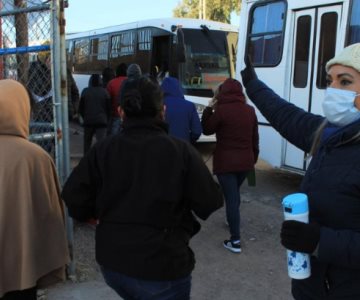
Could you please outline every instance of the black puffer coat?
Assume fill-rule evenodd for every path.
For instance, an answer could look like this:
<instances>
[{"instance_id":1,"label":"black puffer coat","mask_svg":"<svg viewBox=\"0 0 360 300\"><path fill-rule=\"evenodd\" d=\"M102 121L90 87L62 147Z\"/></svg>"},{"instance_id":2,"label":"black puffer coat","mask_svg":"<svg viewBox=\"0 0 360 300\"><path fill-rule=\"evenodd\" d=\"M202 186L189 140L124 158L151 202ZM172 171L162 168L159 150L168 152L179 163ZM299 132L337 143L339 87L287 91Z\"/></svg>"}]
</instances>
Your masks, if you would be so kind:
<instances>
[{"instance_id":1,"label":"black puffer coat","mask_svg":"<svg viewBox=\"0 0 360 300\"><path fill-rule=\"evenodd\" d=\"M91 86L84 89L81 95L79 107L79 113L83 118L84 122L84 126L103 127L107 127L111 112L111 100L110 96L107 91L103 87L99 86Z\"/></svg>"},{"instance_id":2,"label":"black puffer coat","mask_svg":"<svg viewBox=\"0 0 360 300\"><path fill-rule=\"evenodd\" d=\"M81 221L91 218L98 218L100 222L96 229L96 258L99 264L129 276L151 280L169 280L182 278L190 274L194 266L194 255L189 246L189 240L199 229L200 225L193 216L192 212L202 219L206 219L211 213L223 205L221 192L199 154L190 144L167 135L163 122L152 120L134 120L124 119L122 134L112 136L94 146L74 170L65 184L62 195L71 216Z\"/></svg>"},{"instance_id":3,"label":"black puffer coat","mask_svg":"<svg viewBox=\"0 0 360 300\"><path fill-rule=\"evenodd\" d=\"M300 191L307 194L309 198L310 220L321 225L321 233L317 253L311 257L311 278L304 280L292 280L292 289L295 299L353 299L360 299L360 141L352 138L360 132L360 120L344 127L338 129L330 135L324 138L318 153L313 156L302 183ZM304 151L309 152L313 141L315 131L323 121L323 117L308 113L282 99L259 80L252 80L247 87L247 94L275 129L289 141Z\"/></svg>"}]
</instances>

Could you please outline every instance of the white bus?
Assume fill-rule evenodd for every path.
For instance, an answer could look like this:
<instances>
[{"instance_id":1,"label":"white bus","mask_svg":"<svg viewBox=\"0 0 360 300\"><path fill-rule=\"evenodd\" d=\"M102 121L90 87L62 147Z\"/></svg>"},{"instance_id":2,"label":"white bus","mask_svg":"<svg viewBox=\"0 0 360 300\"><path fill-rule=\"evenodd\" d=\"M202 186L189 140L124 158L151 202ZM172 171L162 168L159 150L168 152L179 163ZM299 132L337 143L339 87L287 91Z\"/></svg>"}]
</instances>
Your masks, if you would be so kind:
<instances>
[{"instance_id":1,"label":"white bus","mask_svg":"<svg viewBox=\"0 0 360 300\"><path fill-rule=\"evenodd\" d=\"M240 77L240 72L244 67L244 57L249 55L254 65L258 77L282 97L307 111L322 115L321 103L323 99L326 86L325 63L339 51L346 46L360 41L360 0L277 0L265 1L243 0L241 9L236 79ZM305 158L306 154L284 139L273 129L262 115L257 111L259 121L260 143L260 157L273 166L300 172L304 172L307 166Z\"/></svg>"},{"instance_id":2,"label":"white bus","mask_svg":"<svg viewBox=\"0 0 360 300\"><path fill-rule=\"evenodd\" d=\"M152 75L153 70L167 63L170 74L177 77L182 84L186 98L195 104L200 115L213 94L214 89L228 77L235 78L236 46L237 48L238 26L200 19L172 18L161 19L147 20L78 33L66 35L67 45L67 62L73 73L80 91L87 86L90 74L96 73L101 74L104 67L110 67L115 70L116 66L121 63L129 64L134 63L139 64L143 72ZM214 137L207 138L203 135L200 141L214 140Z\"/></svg>"}]
</instances>

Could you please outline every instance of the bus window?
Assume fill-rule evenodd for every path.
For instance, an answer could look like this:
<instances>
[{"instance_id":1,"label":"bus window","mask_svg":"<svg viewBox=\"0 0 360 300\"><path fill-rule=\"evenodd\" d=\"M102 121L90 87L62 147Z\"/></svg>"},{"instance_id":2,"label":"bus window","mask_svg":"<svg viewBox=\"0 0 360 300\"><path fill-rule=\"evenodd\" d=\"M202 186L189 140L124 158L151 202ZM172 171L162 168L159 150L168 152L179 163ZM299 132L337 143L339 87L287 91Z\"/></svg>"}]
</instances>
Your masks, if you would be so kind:
<instances>
[{"instance_id":1,"label":"bus window","mask_svg":"<svg viewBox=\"0 0 360 300\"><path fill-rule=\"evenodd\" d=\"M104 36L99 38L98 46L97 59L103 61L107 61L108 57L108 36Z\"/></svg>"},{"instance_id":2,"label":"bus window","mask_svg":"<svg viewBox=\"0 0 360 300\"><path fill-rule=\"evenodd\" d=\"M138 49L141 51L150 51L151 49L151 39L152 41L151 29L142 29L138 31Z\"/></svg>"},{"instance_id":3,"label":"bus window","mask_svg":"<svg viewBox=\"0 0 360 300\"><path fill-rule=\"evenodd\" d=\"M93 38L95 39L91 39L90 52L90 61L92 62L96 60L97 60L98 50L99 43L99 39L97 38Z\"/></svg>"},{"instance_id":4,"label":"bus window","mask_svg":"<svg viewBox=\"0 0 360 300\"><path fill-rule=\"evenodd\" d=\"M90 57L89 72L94 73L96 73L96 70L103 69L107 66L108 48L108 39L107 35L102 37L91 38L90 53Z\"/></svg>"},{"instance_id":5,"label":"bus window","mask_svg":"<svg viewBox=\"0 0 360 300\"><path fill-rule=\"evenodd\" d=\"M75 71L81 72L85 72L87 71L89 52L90 54L90 46L89 39L83 39L75 41L75 62L76 68L75 66Z\"/></svg>"},{"instance_id":6,"label":"bus window","mask_svg":"<svg viewBox=\"0 0 360 300\"><path fill-rule=\"evenodd\" d=\"M303 88L307 86L308 73L309 61L310 41L311 31L311 17L307 15L308 16L302 16L298 18L297 25L296 42L295 57L295 61L293 83L294 87L299 88Z\"/></svg>"},{"instance_id":7,"label":"bus window","mask_svg":"<svg viewBox=\"0 0 360 300\"><path fill-rule=\"evenodd\" d=\"M66 43L66 52L70 54L72 53L72 48L73 42L69 40L67 40Z\"/></svg>"},{"instance_id":8,"label":"bus window","mask_svg":"<svg viewBox=\"0 0 360 300\"><path fill-rule=\"evenodd\" d=\"M179 76L183 86L188 94L198 96L206 96L211 97L213 92L217 87L221 83L227 78L230 77L230 65L227 44L227 36L225 32L219 31L198 30L188 29L183 29L185 43L186 57L185 63L182 66Z\"/></svg>"},{"instance_id":9,"label":"bus window","mask_svg":"<svg viewBox=\"0 0 360 300\"><path fill-rule=\"evenodd\" d=\"M321 17L320 39L318 59L317 68L317 75L316 84L319 89L326 89L326 73L325 66L328 61L335 56L335 46L336 44L337 32L338 14L335 12L324 13Z\"/></svg>"},{"instance_id":10,"label":"bus window","mask_svg":"<svg viewBox=\"0 0 360 300\"><path fill-rule=\"evenodd\" d=\"M253 6L250 15L250 32L248 33L247 48L247 54L249 54L255 66L272 66L276 65L280 62L283 45L283 40L286 6L284 1L277 1L275 2L271 2L264 4L260 3Z\"/></svg>"},{"instance_id":11,"label":"bus window","mask_svg":"<svg viewBox=\"0 0 360 300\"><path fill-rule=\"evenodd\" d=\"M348 33L347 41L347 45L360 42L360 0L353 0L352 3L351 15L349 20Z\"/></svg>"},{"instance_id":12,"label":"bus window","mask_svg":"<svg viewBox=\"0 0 360 300\"><path fill-rule=\"evenodd\" d=\"M129 31L121 33L120 33L111 37L111 58L115 58L121 56L131 55L135 53L135 36L134 31Z\"/></svg>"}]
</instances>

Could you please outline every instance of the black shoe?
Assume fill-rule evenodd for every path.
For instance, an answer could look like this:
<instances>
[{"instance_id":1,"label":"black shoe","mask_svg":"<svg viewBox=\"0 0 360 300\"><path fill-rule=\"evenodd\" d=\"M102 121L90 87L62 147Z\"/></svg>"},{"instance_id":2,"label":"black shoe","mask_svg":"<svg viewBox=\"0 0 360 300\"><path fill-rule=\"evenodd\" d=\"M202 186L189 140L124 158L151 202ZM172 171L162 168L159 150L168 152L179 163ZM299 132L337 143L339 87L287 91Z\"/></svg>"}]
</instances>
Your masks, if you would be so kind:
<instances>
[{"instance_id":1,"label":"black shoe","mask_svg":"<svg viewBox=\"0 0 360 300\"><path fill-rule=\"evenodd\" d=\"M223 244L225 248L235 253L240 253L241 251L241 245L239 240L235 241L229 240L225 240Z\"/></svg>"}]
</instances>

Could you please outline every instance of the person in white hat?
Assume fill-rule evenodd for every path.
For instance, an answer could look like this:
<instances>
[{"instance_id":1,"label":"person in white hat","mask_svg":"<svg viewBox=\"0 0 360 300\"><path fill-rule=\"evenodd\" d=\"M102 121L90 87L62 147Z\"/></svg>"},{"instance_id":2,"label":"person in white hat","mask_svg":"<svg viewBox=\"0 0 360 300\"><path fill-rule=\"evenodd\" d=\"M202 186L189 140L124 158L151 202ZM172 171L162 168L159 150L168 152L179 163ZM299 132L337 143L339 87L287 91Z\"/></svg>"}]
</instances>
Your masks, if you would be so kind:
<instances>
[{"instance_id":1,"label":"person in white hat","mask_svg":"<svg viewBox=\"0 0 360 300\"><path fill-rule=\"evenodd\" d=\"M345 48L326 64L327 80L328 85L322 105L325 117L309 113L282 99L258 79L249 59L246 62L247 66L241 73L243 81L248 96L275 129L285 138L299 148L310 154L312 158L301 184L300 192L307 194L309 201L309 224L289 220L283 222L281 229L281 243L286 249L311 254L311 277L301 280L292 279L292 294L295 299L360 299L360 134L360 42Z\"/></svg>"}]
</instances>

